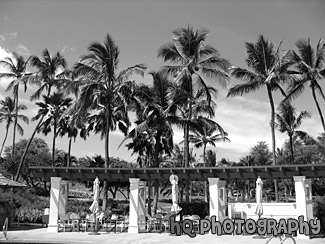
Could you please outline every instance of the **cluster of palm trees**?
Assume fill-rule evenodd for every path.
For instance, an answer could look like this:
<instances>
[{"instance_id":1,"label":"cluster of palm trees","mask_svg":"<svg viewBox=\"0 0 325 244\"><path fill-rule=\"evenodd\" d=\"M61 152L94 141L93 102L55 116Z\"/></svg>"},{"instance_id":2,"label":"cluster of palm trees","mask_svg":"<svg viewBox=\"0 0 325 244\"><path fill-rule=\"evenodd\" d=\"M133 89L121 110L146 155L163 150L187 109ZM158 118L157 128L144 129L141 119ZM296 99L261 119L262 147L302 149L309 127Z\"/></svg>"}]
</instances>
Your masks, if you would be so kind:
<instances>
[{"instance_id":1,"label":"cluster of palm trees","mask_svg":"<svg viewBox=\"0 0 325 244\"><path fill-rule=\"evenodd\" d=\"M173 151L173 132L174 126L182 129L184 133L182 167L189 167L190 157L190 143L203 148L203 163L207 164L206 148L208 144L215 146L215 142L229 140L225 131L214 119L215 113L217 86L227 87L231 76L246 81L246 83L234 86L229 91L228 96L235 96L255 91L262 87L266 87L271 107L271 120L273 163L276 164L275 149L275 126L279 127L281 131L287 131L290 138L303 119L309 115L305 112L300 115L295 124L287 121L283 112L290 110L289 102L300 94L309 83L325 132L324 118L316 96L316 91L325 99L319 80L325 77L324 61L325 57L325 47L320 40L315 51L308 40L297 41L298 54L292 50L281 54L280 48L282 41L277 48L261 35L255 43L246 43L247 55L246 62L249 69L231 67L230 62L221 56L215 48L206 43L207 29L195 30L189 26L174 31L172 41L162 46L158 51L158 55L166 64L158 71L149 72L153 81L152 85L139 85L132 80L134 76L143 76L146 71L146 65L138 64L119 71L119 48L108 33L103 43L95 42L89 45L88 52L80 57L79 61L69 68L65 59L59 52L52 56L46 48L41 57L33 56L26 60L14 52L12 57L1 61L8 69L7 73L0 74L0 78L12 78L7 90L13 92L13 99L6 98L1 104L0 119L6 118L6 139L10 123L14 123L12 155L14 150L16 128L22 133L22 128L17 122L19 117L28 123L28 119L17 112L26 108L18 103L20 85L26 93L28 84L35 84L39 87L31 96L31 100L39 99L42 95L43 100L36 103L39 108L37 115L31 119L38 122L21 159L15 179L17 180L29 147L36 133L41 132L46 134L53 132L52 157L52 165L55 159L55 144L57 137L67 135L69 139L68 159L71 151L71 141L79 135L85 139L91 131L100 135L105 142L105 167L110 167L109 156L110 133L118 129L126 135L121 145L128 139L132 141L125 146L138 155L139 165L158 168L166 156L171 156ZM279 90L284 97L280 113L276 114L273 93ZM108 183L104 182L104 209L106 206ZM134 114L136 118L134 127L131 131L130 113ZM26 72L29 64L37 71L31 73ZM288 85L286 89L281 88L283 84ZM274 122L277 116L278 123Z\"/></svg>"}]
</instances>

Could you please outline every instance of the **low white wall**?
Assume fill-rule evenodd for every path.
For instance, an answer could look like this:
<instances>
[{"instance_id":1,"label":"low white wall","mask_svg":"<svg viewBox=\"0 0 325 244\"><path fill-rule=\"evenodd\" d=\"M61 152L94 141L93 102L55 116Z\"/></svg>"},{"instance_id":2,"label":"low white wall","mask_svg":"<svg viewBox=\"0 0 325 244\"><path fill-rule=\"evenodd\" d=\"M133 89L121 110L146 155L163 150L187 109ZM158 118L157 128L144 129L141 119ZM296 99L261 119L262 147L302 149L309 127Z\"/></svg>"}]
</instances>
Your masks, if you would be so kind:
<instances>
[{"instance_id":1,"label":"low white wall","mask_svg":"<svg viewBox=\"0 0 325 244\"><path fill-rule=\"evenodd\" d=\"M262 218L272 218L278 220L282 218L297 218L296 203L263 203L263 213ZM243 217L247 219L253 219L257 221L258 217L255 213L257 203L229 203L228 206L228 216L229 218L233 218L235 216L235 212L238 213L242 212L244 215Z\"/></svg>"}]
</instances>

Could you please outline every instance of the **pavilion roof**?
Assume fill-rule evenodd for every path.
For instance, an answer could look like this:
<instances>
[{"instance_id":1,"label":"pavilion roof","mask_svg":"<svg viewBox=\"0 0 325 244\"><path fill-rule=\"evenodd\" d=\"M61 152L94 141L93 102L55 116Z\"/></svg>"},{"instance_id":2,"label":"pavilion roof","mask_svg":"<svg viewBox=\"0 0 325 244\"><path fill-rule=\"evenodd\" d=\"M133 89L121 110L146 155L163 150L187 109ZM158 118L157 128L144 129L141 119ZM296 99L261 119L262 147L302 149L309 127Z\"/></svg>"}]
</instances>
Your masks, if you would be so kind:
<instances>
[{"instance_id":1,"label":"pavilion roof","mask_svg":"<svg viewBox=\"0 0 325 244\"><path fill-rule=\"evenodd\" d=\"M117 181L129 181L129 178L138 178L141 180L168 180L170 175L173 173L179 176L179 180L190 180L194 181L205 180L208 178L220 178L225 180L236 179L255 179L259 176L263 179L285 179L292 178L294 176L305 176L308 178L318 178L325 177L325 164L311 164L307 165L289 165L267 166L259 166L223 167L212 167L190 168L105 168L99 168L59 167L30 167L31 172L33 177L42 178L45 180L50 180L50 177L61 177L66 180L94 180L98 176L100 180Z\"/></svg>"}]
</instances>

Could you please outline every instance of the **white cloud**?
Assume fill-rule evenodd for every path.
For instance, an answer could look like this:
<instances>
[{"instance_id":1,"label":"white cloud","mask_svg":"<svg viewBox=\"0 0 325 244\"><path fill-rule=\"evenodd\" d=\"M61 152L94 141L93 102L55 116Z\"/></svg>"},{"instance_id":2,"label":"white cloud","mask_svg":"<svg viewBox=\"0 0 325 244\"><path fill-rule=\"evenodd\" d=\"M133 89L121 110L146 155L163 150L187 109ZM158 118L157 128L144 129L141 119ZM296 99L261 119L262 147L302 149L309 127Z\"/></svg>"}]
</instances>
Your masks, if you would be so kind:
<instances>
[{"instance_id":1,"label":"white cloud","mask_svg":"<svg viewBox=\"0 0 325 244\"><path fill-rule=\"evenodd\" d=\"M9 37L7 38L11 40L16 39L16 38L18 34L17 32L10 32L12 33L7 33L6 36Z\"/></svg>"},{"instance_id":2,"label":"white cloud","mask_svg":"<svg viewBox=\"0 0 325 244\"><path fill-rule=\"evenodd\" d=\"M1 34L0 37L0 42L4 42L6 39L5 35Z\"/></svg>"},{"instance_id":3,"label":"white cloud","mask_svg":"<svg viewBox=\"0 0 325 244\"><path fill-rule=\"evenodd\" d=\"M270 125L270 105L266 102L261 101L245 97L236 97L234 98L227 98L219 100L216 112L215 121L219 123L229 135L228 138L232 141L229 143L218 143L217 146L219 152L231 154L235 151L237 157L245 156L249 151L251 147L255 145L259 141L266 141L270 148L272 144ZM277 147L281 147L285 139L285 135L276 132L276 143ZM237 160L231 155L224 156L233 160Z\"/></svg>"},{"instance_id":4,"label":"white cloud","mask_svg":"<svg viewBox=\"0 0 325 244\"><path fill-rule=\"evenodd\" d=\"M20 45L17 45L16 49L19 54L22 55L30 55L30 52L27 47L26 47L22 44L18 44Z\"/></svg>"},{"instance_id":5,"label":"white cloud","mask_svg":"<svg viewBox=\"0 0 325 244\"><path fill-rule=\"evenodd\" d=\"M4 60L7 57L12 57L11 53L7 51L7 50L0 46L0 60ZM0 80L0 87L6 88L10 82L11 80L12 79L2 78ZM4 73L9 71L4 67L4 66L0 64L0 73Z\"/></svg>"}]
</instances>

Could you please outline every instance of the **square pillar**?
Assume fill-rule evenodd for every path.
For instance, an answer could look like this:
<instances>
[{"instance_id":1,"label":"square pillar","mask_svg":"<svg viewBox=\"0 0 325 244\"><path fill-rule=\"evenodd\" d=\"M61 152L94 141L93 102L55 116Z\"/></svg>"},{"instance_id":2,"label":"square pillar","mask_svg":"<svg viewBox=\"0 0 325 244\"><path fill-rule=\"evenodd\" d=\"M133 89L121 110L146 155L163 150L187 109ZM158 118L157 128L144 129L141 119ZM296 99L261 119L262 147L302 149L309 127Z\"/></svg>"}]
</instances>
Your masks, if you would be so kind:
<instances>
[{"instance_id":1,"label":"square pillar","mask_svg":"<svg viewBox=\"0 0 325 244\"><path fill-rule=\"evenodd\" d=\"M59 206L59 216L62 216L66 214L66 206L68 201L69 185L68 181L62 180L60 185L60 189Z\"/></svg>"},{"instance_id":2,"label":"square pillar","mask_svg":"<svg viewBox=\"0 0 325 244\"><path fill-rule=\"evenodd\" d=\"M299 216L303 216L305 221L309 220L308 219L307 212L307 203L305 183L306 177L304 176L294 176L295 185L296 203L296 208L297 220ZM298 231L297 235L297 239L309 239L309 236L303 234L301 235Z\"/></svg>"},{"instance_id":3,"label":"square pillar","mask_svg":"<svg viewBox=\"0 0 325 244\"><path fill-rule=\"evenodd\" d=\"M305 179L305 184L306 196L307 212L307 216L308 220L313 219L314 217L313 212L313 208L312 191L312 180L310 179Z\"/></svg>"},{"instance_id":4,"label":"square pillar","mask_svg":"<svg viewBox=\"0 0 325 244\"><path fill-rule=\"evenodd\" d=\"M60 193L61 177L51 177L51 182L50 201L49 221L47 232L58 232L58 221L59 209Z\"/></svg>"},{"instance_id":5,"label":"square pillar","mask_svg":"<svg viewBox=\"0 0 325 244\"><path fill-rule=\"evenodd\" d=\"M130 208L129 222L128 233L139 233L138 221L139 217L138 218L139 200L139 183L140 179L136 178L131 178L129 179L130 183L130 205L129 210Z\"/></svg>"},{"instance_id":6,"label":"square pillar","mask_svg":"<svg viewBox=\"0 0 325 244\"><path fill-rule=\"evenodd\" d=\"M139 184L139 201L138 216L139 230L145 230L146 226L146 220L145 222L146 213L147 213L145 204L146 202L146 182L142 181L140 181Z\"/></svg>"},{"instance_id":7,"label":"square pillar","mask_svg":"<svg viewBox=\"0 0 325 244\"><path fill-rule=\"evenodd\" d=\"M208 178L209 184L209 190L210 196L209 203L210 217L212 216L216 216L216 220L221 222L225 219L226 215L226 206L225 202L226 198L225 193L226 195L225 188L226 181L223 181L218 178Z\"/></svg>"}]
</instances>

